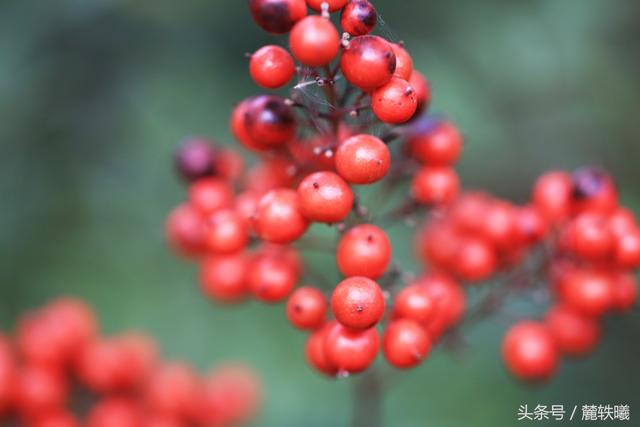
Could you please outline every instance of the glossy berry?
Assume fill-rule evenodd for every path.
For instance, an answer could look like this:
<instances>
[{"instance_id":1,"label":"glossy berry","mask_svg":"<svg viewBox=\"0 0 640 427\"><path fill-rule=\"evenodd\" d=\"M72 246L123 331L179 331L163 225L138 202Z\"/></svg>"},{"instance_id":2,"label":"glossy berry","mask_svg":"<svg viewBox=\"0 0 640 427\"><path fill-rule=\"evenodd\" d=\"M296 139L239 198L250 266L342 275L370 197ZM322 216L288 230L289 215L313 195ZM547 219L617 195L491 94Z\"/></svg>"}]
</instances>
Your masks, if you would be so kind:
<instances>
[{"instance_id":1,"label":"glossy berry","mask_svg":"<svg viewBox=\"0 0 640 427\"><path fill-rule=\"evenodd\" d=\"M195 372L188 365L177 362L172 362L161 366L153 372L145 389L145 402L153 413L167 417L179 419L185 419L191 415L193 401L198 392L199 382Z\"/></svg>"},{"instance_id":2,"label":"glossy berry","mask_svg":"<svg viewBox=\"0 0 640 427\"><path fill-rule=\"evenodd\" d=\"M459 179L457 174L452 168L446 167L422 167L414 177L412 183L412 195L417 202L422 204L437 205L448 204L454 201L458 194L460 187Z\"/></svg>"},{"instance_id":3,"label":"glossy berry","mask_svg":"<svg viewBox=\"0 0 640 427\"><path fill-rule=\"evenodd\" d=\"M603 214L610 214L616 209L618 202L618 194L613 181L610 175L601 169L596 167L584 167L574 171L571 177L572 183L572 197L574 205L573 207L576 212L586 212L584 211L597 212Z\"/></svg>"},{"instance_id":4,"label":"glossy berry","mask_svg":"<svg viewBox=\"0 0 640 427\"><path fill-rule=\"evenodd\" d=\"M266 45L251 55L249 68L251 76L256 83L262 87L272 89L281 87L287 84L293 77L295 73L295 66L292 56L284 49L275 45Z\"/></svg>"},{"instance_id":5,"label":"glossy berry","mask_svg":"<svg viewBox=\"0 0 640 427\"><path fill-rule=\"evenodd\" d=\"M552 308L545 316L545 322L555 341L558 347L563 353L574 356L579 356L584 355L592 351L597 344L600 336L600 326L597 320L591 317L576 312L568 307L560 305Z\"/></svg>"},{"instance_id":6,"label":"glossy berry","mask_svg":"<svg viewBox=\"0 0 640 427\"><path fill-rule=\"evenodd\" d=\"M525 244L530 244L538 242L546 236L548 232L548 224L545 218L535 206L530 205L517 209L515 221L516 223L516 233L519 241Z\"/></svg>"},{"instance_id":7,"label":"glossy berry","mask_svg":"<svg viewBox=\"0 0 640 427\"><path fill-rule=\"evenodd\" d=\"M377 12L374 6L367 0L350 0L342 10L340 22L343 30L353 36L360 36L369 34L374 28L377 22Z\"/></svg>"},{"instance_id":8,"label":"glossy berry","mask_svg":"<svg viewBox=\"0 0 640 427\"><path fill-rule=\"evenodd\" d=\"M248 283L251 290L256 298L264 302L271 303L276 303L285 299L292 291L298 279L298 272L295 265L283 258L265 255L260 255L253 262L248 273Z\"/></svg>"},{"instance_id":9,"label":"glossy berry","mask_svg":"<svg viewBox=\"0 0 640 427\"><path fill-rule=\"evenodd\" d=\"M167 239L172 248L182 255L189 257L193 257L201 255L205 251L204 234L206 224L204 215L190 204L184 204L177 207L170 213L165 226L166 230Z\"/></svg>"},{"instance_id":10,"label":"glossy berry","mask_svg":"<svg viewBox=\"0 0 640 427\"><path fill-rule=\"evenodd\" d=\"M482 216L483 222L480 231L481 235L493 246L499 250L512 251L517 244L518 240L518 233L516 219L516 211L513 205L507 202L499 201L494 201L488 204Z\"/></svg>"},{"instance_id":11,"label":"glossy berry","mask_svg":"<svg viewBox=\"0 0 640 427\"><path fill-rule=\"evenodd\" d=\"M244 119L248 136L260 147L271 148L283 145L295 136L296 126L295 118L291 107L287 104L283 98L271 95L263 95L253 99L248 106Z\"/></svg>"},{"instance_id":12,"label":"glossy berry","mask_svg":"<svg viewBox=\"0 0 640 427\"><path fill-rule=\"evenodd\" d=\"M317 172L307 176L300 184L297 191L299 195L301 211L306 218L312 221L320 222L333 223L344 220L351 211L354 200L353 192L343 178L332 172L324 171L322 172Z\"/></svg>"},{"instance_id":13,"label":"glossy berry","mask_svg":"<svg viewBox=\"0 0 640 427\"><path fill-rule=\"evenodd\" d=\"M417 97L415 91L407 81L394 76L389 82L375 90L372 95L372 108L375 115L381 122L392 124L401 124L406 122L412 118L417 108Z\"/></svg>"},{"instance_id":14,"label":"glossy berry","mask_svg":"<svg viewBox=\"0 0 640 427\"><path fill-rule=\"evenodd\" d=\"M255 22L262 28L270 33L279 34L287 33L293 27L295 23L306 16L307 12L307 8L304 0L249 0L249 5L252 16Z\"/></svg>"},{"instance_id":15,"label":"glossy berry","mask_svg":"<svg viewBox=\"0 0 640 427\"><path fill-rule=\"evenodd\" d=\"M336 168L339 174L348 182L355 184L371 184L383 178L389 169L391 160L391 156L388 147L379 139L371 135L361 134L351 137L342 143L338 148L336 152Z\"/></svg>"},{"instance_id":16,"label":"glossy berry","mask_svg":"<svg viewBox=\"0 0 640 427\"><path fill-rule=\"evenodd\" d=\"M286 308L286 314L288 319L292 325L299 329L306 330L314 330L319 328L325 323L327 310L327 303L325 295L317 289L312 287L300 287L289 297Z\"/></svg>"},{"instance_id":17,"label":"glossy berry","mask_svg":"<svg viewBox=\"0 0 640 427\"><path fill-rule=\"evenodd\" d=\"M426 287L414 284L403 288L395 298L393 308L393 317L397 319L407 319L415 321L422 325L426 325L435 315L438 308L437 302L430 294Z\"/></svg>"},{"instance_id":18,"label":"glossy berry","mask_svg":"<svg viewBox=\"0 0 640 427\"><path fill-rule=\"evenodd\" d=\"M233 203L234 197L233 191L227 182L217 178L204 178L192 183L188 191L189 199L189 203L203 214L208 215L222 209L231 207Z\"/></svg>"},{"instance_id":19,"label":"glossy berry","mask_svg":"<svg viewBox=\"0 0 640 427\"><path fill-rule=\"evenodd\" d=\"M613 294L613 309L620 311L627 311L633 309L636 304L638 297L638 284L634 274L626 274L622 273L615 276L615 284Z\"/></svg>"},{"instance_id":20,"label":"glossy berry","mask_svg":"<svg viewBox=\"0 0 640 427\"><path fill-rule=\"evenodd\" d=\"M0 415L4 414L14 402L17 376L17 363L10 341L4 335L0 335Z\"/></svg>"},{"instance_id":21,"label":"glossy berry","mask_svg":"<svg viewBox=\"0 0 640 427\"><path fill-rule=\"evenodd\" d=\"M322 11L323 2L327 4L329 12L334 12L341 9L346 5L349 0L307 0L308 6L314 10L319 12Z\"/></svg>"},{"instance_id":22,"label":"glossy berry","mask_svg":"<svg viewBox=\"0 0 640 427\"><path fill-rule=\"evenodd\" d=\"M362 276L374 279L381 277L385 272L390 264L392 251L391 244L387 235L383 230L376 226L368 224L361 224L350 229L341 239L337 247L336 258L339 270L345 276Z\"/></svg>"},{"instance_id":23,"label":"glossy berry","mask_svg":"<svg viewBox=\"0 0 640 427\"><path fill-rule=\"evenodd\" d=\"M39 416L33 425L31 426L36 427L80 427L81 424L78 418L72 414L63 410L61 410L47 413L43 416Z\"/></svg>"},{"instance_id":24,"label":"glossy berry","mask_svg":"<svg viewBox=\"0 0 640 427\"><path fill-rule=\"evenodd\" d=\"M640 267L640 230L633 230L628 233L620 236L616 239L614 251L615 262L619 266L625 268L636 268Z\"/></svg>"},{"instance_id":25,"label":"glossy berry","mask_svg":"<svg viewBox=\"0 0 640 427\"><path fill-rule=\"evenodd\" d=\"M381 319L384 314L385 306L384 296L378 284L372 280L365 277L356 276L347 278L337 285L333 292L331 299L331 307L336 320L346 327L353 329L367 329L376 325Z\"/></svg>"},{"instance_id":26,"label":"glossy berry","mask_svg":"<svg viewBox=\"0 0 640 427\"><path fill-rule=\"evenodd\" d=\"M612 278L608 273L589 270L575 270L565 275L561 290L563 300L571 307L577 311L586 315L594 316L598 316L603 314L611 308L614 302L614 283Z\"/></svg>"},{"instance_id":27,"label":"glossy berry","mask_svg":"<svg viewBox=\"0 0 640 427\"><path fill-rule=\"evenodd\" d=\"M122 427L139 427L142 423L142 410L130 399L118 397L107 397L97 403L91 408L87 416L86 427L111 427L115 426Z\"/></svg>"},{"instance_id":28,"label":"glossy berry","mask_svg":"<svg viewBox=\"0 0 640 427\"><path fill-rule=\"evenodd\" d=\"M202 264L200 274L200 278L201 288L204 294L217 301L226 302L235 302L241 300L246 296L248 289L248 284L247 277L250 265L246 255L241 253L236 254L214 256L205 260Z\"/></svg>"},{"instance_id":29,"label":"glossy berry","mask_svg":"<svg viewBox=\"0 0 640 427\"><path fill-rule=\"evenodd\" d=\"M388 326L384 334L383 341L383 351L388 362L393 366L397 368L410 368L415 366L422 362L427 356L431 347L431 341L425 329L415 321L406 319L393 320Z\"/></svg>"},{"instance_id":30,"label":"glossy berry","mask_svg":"<svg viewBox=\"0 0 640 427\"><path fill-rule=\"evenodd\" d=\"M327 333L325 343L325 349L329 363L336 367L338 373L357 373L365 370L374 362L378 352L380 343L378 332L375 328L363 330L354 330L346 327L339 323L335 323Z\"/></svg>"},{"instance_id":31,"label":"glossy berry","mask_svg":"<svg viewBox=\"0 0 640 427\"><path fill-rule=\"evenodd\" d=\"M307 17L303 19L295 25L290 34L289 43L290 49L294 57L304 65L312 67L318 67L328 65L338 54L340 47L340 35L330 20L316 15Z\"/></svg>"},{"instance_id":32,"label":"glossy berry","mask_svg":"<svg viewBox=\"0 0 640 427\"><path fill-rule=\"evenodd\" d=\"M263 147L252 139L248 132L245 119L249 110L251 104L254 98L247 98L238 104L234 109L231 116L229 126L230 124L230 129L235 139L242 144L245 148L256 151L260 151L269 147Z\"/></svg>"},{"instance_id":33,"label":"glossy berry","mask_svg":"<svg viewBox=\"0 0 640 427\"><path fill-rule=\"evenodd\" d=\"M17 405L21 412L31 415L62 409L68 397L68 386L62 374L54 367L49 367L32 365L23 367L20 371L17 379L15 393Z\"/></svg>"},{"instance_id":34,"label":"glossy berry","mask_svg":"<svg viewBox=\"0 0 640 427\"><path fill-rule=\"evenodd\" d=\"M571 199L573 190L573 186L570 174L563 172L549 172L541 176L536 182L533 192L533 203L542 214L546 216L548 220L555 222L564 219L571 213L572 205Z\"/></svg>"},{"instance_id":35,"label":"glossy berry","mask_svg":"<svg viewBox=\"0 0 640 427\"><path fill-rule=\"evenodd\" d=\"M410 86L414 89L418 105L417 107L417 111L420 111L431 102L431 89L428 81L424 75L418 71L414 70L411 75L409 81Z\"/></svg>"},{"instance_id":36,"label":"glossy berry","mask_svg":"<svg viewBox=\"0 0 640 427\"><path fill-rule=\"evenodd\" d=\"M237 252L243 249L248 243L248 224L241 214L232 209L223 209L209 216L206 221L205 242L208 250L215 254L228 254Z\"/></svg>"},{"instance_id":37,"label":"glossy berry","mask_svg":"<svg viewBox=\"0 0 640 427\"><path fill-rule=\"evenodd\" d=\"M553 337L548 328L542 324L534 322L520 322L512 327L507 333L503 341L502 353L505 364L512 374L523 380L545 380L554 374L559 362L558 351Z\"/></svg>"},{"instance_id":38,"label":"glossy berry","mask_svg":"<svg viewBox=\"0 0 640 427\"><path fill-rule=\"evenodd\" d=\"M493 274L497 267L497 257L494 249L485 239L469 237L462 240L459 244L454 265L454 269L457 275L464 281L475 282L487 279Z\"/></svg>"},{"instance_id":39,"label":"glossy berry","mask_svg":"<svg viewBox=\"0 0 640 427\"><path fill-rule=\"evenodd\" d=\"M614 237L609 227L608 221L606 217L593 213L586 212L580 215L570 224L566 237L567 243L572 251L579 256L590 260L599 259L609 256L614 249L615 242Z\"/></svg>"},{"instance_id":40,"label":"glossy berry","mask_svg":"<svg viewBox=\"0 0 640 427\"><path fill-rule=\"evenodd\" d=\"M377 36L366 35L353 38L343 52L340 63L341 70L348 82L367 92L372 91L388 83L392 78L396 68L396 58L391 44L382 38Z\"/></svg>"},{"instance_id":41,"label":"glossy berry","mask_svg":"<svg viewBox=\"0 0 640 427\"><path fill-rule=\"evenodd\" d=\"M304 216L300 204L300 198L298 194L295 190L285 189L277 189L269 192L263 196L258 204L254 221L254 226L257 233L261 239L269 242L282 244L291 242L296 240L303 235L309 225L308 221Z\"/></svg>"},{"instance_id":42,"label":"glossy berry","mask_svg":"<svg viewBox=\"0 0 640 427\"><path fill-rule=\"evenodd\" d=\"M215 175L216 171L215 165L216 161L216 153L212 142L203 138L189 138L182 142L175 152L174 159L176 169L182 179L188 182L192 182L198 179Z\"/></svg>"},{"instance_id":43,"label":"glossy berry","mask_svg":"<svg viewBox=\"0 0 640 427\"><path fill-rule=\"evenodd\" d=\"M409 81L413 73L413 61L411 57L401 44L391 43L391 46L394 52L396 59L396 68L394 74L394 76L404 80Z\"/></svg>"},{"instance_id":44,"label":"glossy berry","mask_svg":"<svg viewBox=\"0 0 640 427\"><path fill-rule=\"evenodd\" d=\"M326 375L333 376L337 374L337 369L333 362L329 360L326 348L327 335L338 322L332 321L310 334L305 345L305 355L308 364L319 372Z\"/></svg>"},{"instance_id":45,"label":"glossy berry","mask_svg":"<svg viewBox=\"0 0 640 427\"><path fill-rule=\"evenodd\" d=\"M409 141L412 155L419 161L430 166L451 166L458 160L462 151L463 142L462 137L456 126L449 122L445 121L435 121L432 119L426 119L428 121L414 132Z\"/></svg>"},{"instance_id":46,"label":"glossy berry","mask_svg":"<svg viewBox=\"0 0 640 427\"><path fill-rule=\"evenodd\" d=\"M436 311L434 315L427 324L427 329L432 339L437 339L444 331L458 323L464 314L466 307L466 297L460 286L454 281L445 275L439 274L432 274L419 279L416 284L426 289L430 296L436 303Z\"/></svg>"}]
</instances>

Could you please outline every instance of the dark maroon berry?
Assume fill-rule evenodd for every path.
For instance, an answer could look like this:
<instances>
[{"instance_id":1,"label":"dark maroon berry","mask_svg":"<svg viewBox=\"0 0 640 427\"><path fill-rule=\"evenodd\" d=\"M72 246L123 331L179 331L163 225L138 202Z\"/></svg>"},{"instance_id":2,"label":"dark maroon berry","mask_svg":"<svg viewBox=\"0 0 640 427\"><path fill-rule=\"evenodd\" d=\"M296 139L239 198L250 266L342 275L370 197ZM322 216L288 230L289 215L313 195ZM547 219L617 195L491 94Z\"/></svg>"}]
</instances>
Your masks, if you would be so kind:
<instances>
[{"instance_id":1,"label":"dark maroon berry","mask_svg":"<svg viewBox=\"0 0 640 427\"><path fill-rule=\"evenodd\" d=\"M181 178L188 182L192 182L201 178L215 175L215 159L216 155L213 142L203 138L195 137L186 139L180 144L175 153L175 166Z\"/></svg>"},{"instance_id":2,"label":"dark maroon berry","mask_svg":"<svg viewBox=\"0 0 640 427\"><path fill-rule=\"evenodd\" d=\"M307 13L307 8L305 0L249 0L248 2L254 21L262 28L266 31L276 34L283 34L289 32L296 22L305 17Z\"/></svg>"},{"instance_id":3,"label":"dark maroon berry","mask_svg":"<svg viewBox=\"0 0 640 427\"><path fill-rule=\"evenodd\" d=\"M276 96L264 95L254 98L251 102L245 114L245 125L250 138L258 145L263 148L269 148L281 145L287 142L295 136L296 124L294 115L291 107L287 104L283 98Z\"/></svg>"},{"instance_id":4,"label":"dark maroon berry","mask_svg":"<svg viewBox=\"0 0 640 427\"><path fill-rule=\"evenodd\" d=\"M344 31L353 36L357 36L369 34L374 28L377 22L377 13L375 7L367 0L352 0L344 8L341 15L341 25Z\"/></svg>"}]
</instances>

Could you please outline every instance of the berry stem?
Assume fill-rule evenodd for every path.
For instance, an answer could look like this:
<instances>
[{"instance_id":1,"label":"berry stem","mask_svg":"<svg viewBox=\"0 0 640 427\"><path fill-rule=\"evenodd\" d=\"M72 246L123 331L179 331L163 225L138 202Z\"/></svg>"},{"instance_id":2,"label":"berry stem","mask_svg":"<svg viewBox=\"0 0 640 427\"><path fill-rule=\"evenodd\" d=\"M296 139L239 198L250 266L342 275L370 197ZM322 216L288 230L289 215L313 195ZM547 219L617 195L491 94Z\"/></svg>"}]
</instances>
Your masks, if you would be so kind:
<instances>
[{"instance_id":1,"label":"berry stem","mask_svg":"<svg viewBox=\"0 0 640 427\"><path fill-rule=\"evenodd\" d=\"M353 410L352 427L383 427L383 385L378 368L374 366L358 378L354 378L353 385Z\"/></svg>"}]
</instances>

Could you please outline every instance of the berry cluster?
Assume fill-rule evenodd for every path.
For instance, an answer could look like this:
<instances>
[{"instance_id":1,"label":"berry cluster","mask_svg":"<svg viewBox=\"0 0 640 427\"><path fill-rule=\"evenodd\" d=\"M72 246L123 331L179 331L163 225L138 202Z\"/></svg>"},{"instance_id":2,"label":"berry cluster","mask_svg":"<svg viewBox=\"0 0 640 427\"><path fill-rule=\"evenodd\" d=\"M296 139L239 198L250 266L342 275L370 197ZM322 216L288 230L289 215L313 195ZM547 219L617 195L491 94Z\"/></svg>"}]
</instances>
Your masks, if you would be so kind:
<instances>
[{"instance_id":1,"label":"berry cluster","mask_svg":"<svg viewBox=\"0 0 640 427\"><path fill-rule=\"evenodd\" d=\"M26 314L19 320L14 339L0 334L0 423L14 420L25 426L42 427L141 427L234 426L249 420L258 408L260 400L260 385L255 375L242 365L222 366L204 376L199 376L187 363L160 361L155 342L145 335L135 332L109 337L100 336L97 320L92 310L81 301L69 298L61 298L52 301L44 307Z\"/></svg>"},{"instance_id":2,"label":"berry cluster","mask_svg":"<svg viewBox=\"0 0 640 427\"><path fill-rule=\"evenodd\" d=\"M588 284L563 286L562 311L548 319L544 334L510 333L505 346L508 363L542 365L540 345L529 345L532 336L550 337L558 325L583 333L575 326L584 316L600 314L613 305L586 313L575 300L583 298L583 305L594 304L598 278L606 270L612 294L625 287L626 308L633 304L636 286L632 276L624 275L626 284L619 284L620 270L637 267L637 232L629 214L616 213L616 194L609 176L588 168L573 175L553 174L541 178L531 204L522 207L480 192L461 192L461 184L454 167L463 149L463 136L451 121L423 114L428 108L431 94L426 78L413 68L412 58L404 47L373 34L378 13L368 0L249 0L249 7L256 23L271 34L289 34L289 51L277 45L264 46L250 56L249 72L256 84L271 90L294 83L288 97L266 94L242 100L231 113L230 128L238 143L258 155L258 161L245 171L241 155L199 139L187 139L176 152L177 170L189 186L187 200L170 214L167 223L168 240L177 251L200 262L202 291L217 302L238 302L249 296L267 303L286 301L286 314L293 327L310 332L306 346L307 361L320 372L333 376L366 371L381 350L391 366L407 369L419 365L446 331L460 324L467 307L463 284L486 280L502 271L519 269L540 252L547 254L541 268L566 282L582 277ZM306 231L318 222L334 228L338 239L331 249L344 280L324 291L312 286L295 287L306 272L299 251L318 240ZM417 253L427 266L425 274L417 279L392 263L392 245L384 226L389 219L415 225L421 216L426 220L417 235ZM407 194L393 209L368 208L362 188L369 187L388 204L399 187ZM523 375L523 369L512 369L522 378L539 378L543 375ZM625 229L614 215L626 217L629 227ZM331 17L335 17L344 32L341 37ZM549 349L559 349L555 338L549 340ZM569 315L579 320L570 324Z\"/></svg>"}]
</instances>

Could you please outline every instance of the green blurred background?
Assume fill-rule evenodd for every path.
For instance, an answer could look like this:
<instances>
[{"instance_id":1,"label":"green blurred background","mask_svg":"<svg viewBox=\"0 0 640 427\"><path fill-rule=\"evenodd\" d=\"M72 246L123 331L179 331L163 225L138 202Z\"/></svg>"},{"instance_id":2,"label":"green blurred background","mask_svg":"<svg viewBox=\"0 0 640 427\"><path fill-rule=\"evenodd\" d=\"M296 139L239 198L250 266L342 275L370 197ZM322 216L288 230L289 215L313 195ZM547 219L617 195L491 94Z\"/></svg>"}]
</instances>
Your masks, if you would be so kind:
<instances>
[{"instance_id":1,"label":"green blurred background","mask_svg":"<svg viewBox=\"0 0 640 427\"><path fill-rule=\"evenodd\" d=\"M304 336L287 325L281 308L251 303L233 308L212 306L198 292L195 267L176 259L165 246L162 229L166 213L185 196L173 174L171 154L177 140L188 134L211 136L223 143L232 143L226 122L234 102L259 91L249 79L244 54L275 40L253 25L244 1L236 0L120 0L5 0L0 3L0 183L3 208L0 212L0 326L10 328L19 313L62 293L82 296L95 306L108 333L136 327L156 335L168 358L187 358L202 368L227 359L247 360L265 377L266 405L255 426L343 426L349 424L351 380L329 381L309 371L302 359ZM533 179L544 170L596 163L611 170L619 182L624 202L640 213L640 3L636 0L497 0L469 1L375 0L383 19L382 34L406 42L418 67L433 81L434 109L458 121L468 140L460 171L467 186L484 188L517 201L526 200ZM631 404L632 421L640 408L639 317L637 312L607 319L602 344L588 359L566 363L551 385L533 388L519 385L505 373L498 355L501 337L510 320L501 316L465 330L466 348L455 356L439 349L420 369L395 375L385 403L386 426L514 426L519 404ZM411 265L409 246L396 250L401 263ZM331 258L310 260L331 271ZM514 306L525 314L533 309L527 302ZM395 241L404 240L408 232L397 231Z\"/></svg>"}]
</instances>

